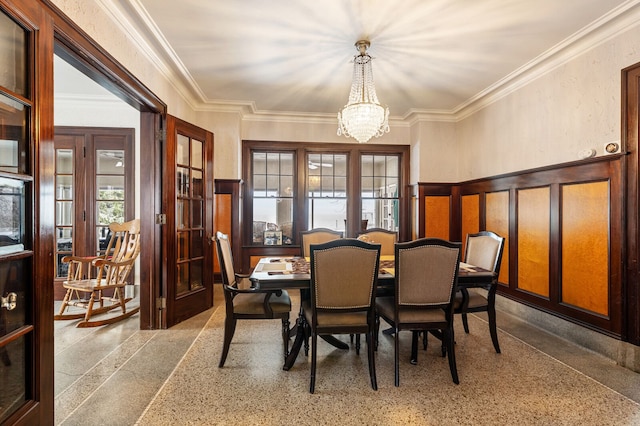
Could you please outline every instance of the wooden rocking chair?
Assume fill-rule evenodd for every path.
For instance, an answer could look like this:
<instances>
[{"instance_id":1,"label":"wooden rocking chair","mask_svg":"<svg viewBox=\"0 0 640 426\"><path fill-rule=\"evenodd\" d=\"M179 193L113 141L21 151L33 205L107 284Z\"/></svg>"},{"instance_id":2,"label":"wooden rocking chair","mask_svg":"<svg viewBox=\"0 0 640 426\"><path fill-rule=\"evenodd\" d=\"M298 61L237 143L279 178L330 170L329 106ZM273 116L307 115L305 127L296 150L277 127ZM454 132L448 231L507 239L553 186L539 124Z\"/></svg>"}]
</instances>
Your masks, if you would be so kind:
<instances>
[{"instance_id":1,"label":"wooden rocking chair","mask_svg":"<svg viewBox=\"0 0 640 426\"><path fill-rule=\"evenodd\" d=\"M85 318L76 326L81 328L99 326L113 323L129 317L139 311L139 306L127 311L126 303L133 299L125 297L125 285L140 251L140 223L139 218L122 224L116 223L109 224L109 228L112 235L104 255L92 257L66 256L62 258L62 262L69 264L67 280L62 283L67 290L58 314L54 316L54 320L71 320ZM120 307L122 314L92 321L92 316L111 311ZM81 308L87 312L66 312L70 306ZM91 277L93 270L97 270L95 278Z\"/></svg>"}]
</instances>

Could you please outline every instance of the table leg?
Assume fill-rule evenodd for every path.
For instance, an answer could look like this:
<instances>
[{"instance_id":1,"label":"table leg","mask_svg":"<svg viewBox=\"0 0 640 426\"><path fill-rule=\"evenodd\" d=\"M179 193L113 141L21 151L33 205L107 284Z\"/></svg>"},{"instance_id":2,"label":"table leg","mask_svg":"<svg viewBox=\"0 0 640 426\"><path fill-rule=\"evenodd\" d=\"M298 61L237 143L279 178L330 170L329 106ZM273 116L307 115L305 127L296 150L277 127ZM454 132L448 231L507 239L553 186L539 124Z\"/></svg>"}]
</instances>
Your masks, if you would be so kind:
<instances>
[{"instance_id":1,"label":"table leg","mask_svg":"<svg viewBox=\"0 0 640 426\"><path fill-rule=\"evenodd\" d=\"M292 346L290 351L285 361L283 368L284 371L288 371L294 364L296 359L305 340L304 325L305 320L303 315L299 315L294 328L296 329L295 339Z\"/></svg>"}]
</instances>

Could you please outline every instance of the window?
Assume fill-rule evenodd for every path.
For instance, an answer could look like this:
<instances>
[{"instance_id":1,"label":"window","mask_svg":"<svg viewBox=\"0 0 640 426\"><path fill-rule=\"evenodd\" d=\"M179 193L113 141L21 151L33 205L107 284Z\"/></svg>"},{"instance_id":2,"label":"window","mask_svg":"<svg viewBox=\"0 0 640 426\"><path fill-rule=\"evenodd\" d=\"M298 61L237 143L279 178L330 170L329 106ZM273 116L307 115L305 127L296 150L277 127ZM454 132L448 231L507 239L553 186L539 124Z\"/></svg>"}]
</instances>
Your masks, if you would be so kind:
<instances>
[{"instance_id":1,"label":"window","mask_svg":"<svg viewBox=\"0 0 640 426\"><path fill-rule=\"evenodd\" d=\"M308 229L319 228L321 227L344 231L347 217L347 154L326 154L309 154L307 164L307 191L308 213Z\"/></svg>"},{"instance_id":2,"label":"window","mask_svg":"<svg viewBox=\"0 0 640 426\"><path fill-rule=\"evenodd\" d=\"M293 241L293 205L295 200L294 193L294 163L295 155L291 152L252 152L252 159L253 206L253 224L252 243L270 245L280 244L290 245ZM272 237L265 241L265 231ZM281 238L273 238L274 235L280 235Z\"/></svg>"},{"instance_id":3,"label":"window","mask_svg":"<svg viewBox=\"0 0 640 426\"><path fill-rule=\"evenodd\" d=\"M375 227L398 232L400 193L399 189L400 175L400 160L398 155L368 155L361 155L361 182L362 214L361 219L367 223L366 228L371 228Z\"/></svg>"},{"instance_id":4,"label":"window","mask_svg":"<svg viewBox=\"0 0 640 426\"><path fill-rule=\"evenodd\" d=\"M251 246L298 245L300 232L312 228L327 228L343 232L346 237L355 237L362 229L378 227L398 232L399 239L407 238L409 233L408 204L403 202L404 189L408 183L409 145L370 145L243 141L243 176L245 187L243 210L243 235L244 243Z\"/></svg>"}]
</instances>

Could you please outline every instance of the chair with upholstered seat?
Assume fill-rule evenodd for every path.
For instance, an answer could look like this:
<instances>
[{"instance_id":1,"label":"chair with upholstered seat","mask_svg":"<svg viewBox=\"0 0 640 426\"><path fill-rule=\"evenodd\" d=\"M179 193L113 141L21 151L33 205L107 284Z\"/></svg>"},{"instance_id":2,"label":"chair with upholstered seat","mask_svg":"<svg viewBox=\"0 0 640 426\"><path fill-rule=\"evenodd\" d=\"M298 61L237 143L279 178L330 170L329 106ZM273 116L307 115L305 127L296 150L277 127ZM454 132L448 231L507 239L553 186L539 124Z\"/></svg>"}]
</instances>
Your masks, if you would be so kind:
<instances>
[{"instance_id":1,"label":"chair with upholstered seat","mask_svg":"<svg viewBox=\"0 0 640 426\"><path fill-rule=\"evenodd\" d=\"M397 241L397 232L388 230L381 228L369 228L358 233L357 239L364 241L381 245L381 256L394 256L395 244Z\"/></svg>"},{"instance_id":2,"label":"chair with upholstered seat","mask_svg":"<svg viewBox=\"0 0 640 426\"><path fill-rule=\"evenodd\" d=\"M62 262L68 264L68 273L67 278L63 283L63 287L67 290L63 300L58 314L54 316L54 320L63 320L84 319L78 323L76 327L94 327L113 323L132 316L139 311L139 305L127 311L127 303L133 299L125 297L125 288L129 281L130 275L140 252L140 220L136 219L125 223L110 223L109 228L111 237L104 253L98 256L85 257L72 255L63 257ZM119 308L121 312L119 315L93 317ZM84 312L69 311L72 307L81 308Z\"/></svg>"},{"instance_id":3,"label":"chair with upholstered seat","mask_svg":"<svg viewBox=\"0 0 640 426\"><path fill-rule=\"evenodd\" d=\"M310 257L310 244L318 244L342 238L343 235L342 232L326 228L316 228L301 232L301 255L304 257Z\"/></svg>"},{"instance_id":4,"label":"chair with upholstered seat","mask_svg":"<svg viewBox=\"0 0 640 426\"><path fill-rule=\"evenodd\" d=\"M284 349L284 359L288 356L289 333L289 319L291 308L291 300L286 290L259 290L255 288L238 288L238 282L243 276L235 273L231 248L227 235L217 231L216 236L217 254L220 266L224 291L226 312L223 347L219 365L220 369L224 366L236 327L237 320L259 319L281 319L282 325L281 331Z\"/></svg>"},{"instance_id":5,"label":"chair with upholstered seat","mask_svg":"<svg viewBox=\"0 0 640 426\"><path fill-rule=\"evenodd\" d=\"M494 272L494 278L491 283L482 286L486 291L486 293L473 290L469 291L465 288L460 289L456 295L454 313L461 314L465 333L469 333L467 313L480 312L487 312L490 333L495 352L500 353L500 349L497 334L495 303L498 279L505 239L490 230L467 235L465 254L465 263L480 267Z\"/></svg>"},{"instance_id":6,"label":"chair with upholstered seat","mask_svg":"<svg viewBox=\"0 0 640 426\"><path fill-rule=\"evenodd\" d=\"M310 245L311 278L310 299L301 301L307 330L306 335L312 338L311 353L310 393L314 393L317 361L317 335L352 334L365 333L366 337L370 379L372 388L377 391L377 384L375 368L374 347L375 316L374 307L375 291L378 275L380 251L380 245L367 243L354 239L340 239L321 244Z\"/></svg>"},{"instance_id":7,"label":"chair with upholstered seat","mask_svg":"<svg viewBox=\"0 0 640 426\"><path fill-rule=\"evenodd\" d=\"M399 374L400 330L412 330L411 363L417 363L417 333L421 331L432 331L441 334L446 347L450 370L454 383L459 383L455 358L453 330L453 301L457 286L457 281L460 258L461 244L434 238L425 238L395 245L395 296L376 297L377 329L379 325L379 317L384 318L394 329L394 342L395 386L399 386Z\"/></svg>"}]
</instances>

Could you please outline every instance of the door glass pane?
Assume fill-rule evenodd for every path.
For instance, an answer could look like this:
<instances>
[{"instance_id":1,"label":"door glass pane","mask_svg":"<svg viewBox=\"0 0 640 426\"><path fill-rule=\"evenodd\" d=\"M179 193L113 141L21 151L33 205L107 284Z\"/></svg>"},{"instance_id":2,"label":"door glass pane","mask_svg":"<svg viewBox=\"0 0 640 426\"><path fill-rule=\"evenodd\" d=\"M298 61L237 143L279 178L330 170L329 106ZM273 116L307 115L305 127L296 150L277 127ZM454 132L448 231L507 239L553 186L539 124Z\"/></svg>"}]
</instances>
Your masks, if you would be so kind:
<instances>
[{"instance_id":1,"label":"door glass pane","mask_svg":"<svg viewBox=\"0 0 640 426\"><path fill-rule=\"evenodd\" d=\"M0 93L0 171L12 173L27 173L27 158L26 154L27 142L27 130L26 125L29 108L22 104Z\"/></svg>"},{"instance_id":2,"label":"door glass pane","mask_svg":"<svg viewBox=\"0 0 640 426\"><path fill-rule=\"evenodd\" d=\"M73 173L73 150L69 149L56 149L56 173L59 174L69 174L69 175Z\"/></svg>"},{"instance_id":3,"label":"door glass pane","mask_svg":"<svg viewBox=\"0 0 640 426\"><path fill-rule=\"evenodd\" d=\"M191 165L191 167L201 169L203 168L203 142L196 140L192 139Z\"/></svg>"},{"instance_id":4,"label":"door glass pane","mask_svg":"<svg viewBox=\"0 0 640 426\"><path fill-rule=\"evenodd\" d=\"M190 244L191 252L191 257L194 258L203 256L203 235L204 231L195 231L191 232L191 246Z\"/></svg>"},{"instance_id":5,"label":"door glass pane","mask_svg":"<svg viewBox=\"0 0 640 426\"><path fill-rule=\"evenodd\" d=\"M189 197L189 168L179 167L177 169L176 191L178 197Z\"/></svg>"},{"instance_id":6,"label":"door glass pane","mask_svg":"<svg viewBox=\"0 0 640 426\"><path fill-rule=\"evenodd\" d=\"M124 202L118 201L97 201L98 213L97 218L98 226L103 226L108 225L113 222L121 223L125 221L124 210Z\"/></svg>"},{"instance_id":7,"label":"door glass pane","mask_svg":"<svg viewBox=\"0 0 640 426\"><path fill-rule=\"evenodd\" d=\"M0 314L0 390L0 421L5 419L14 410L26 400L27 368L30 357L27 351L27 341L31 339L32 333L20 337L10 342L2 340L7 334L14 332L20 332L30 322L27 302L32 300L31 287L31 258L0 262L0 295L5 296L13 292L16 296L15 307L10 310L3 308Z\"/></svg>"},{"instance_id":8,"label":"door glass pane","mask_svg":"<svg viewBox=\"0 0 640 426\"><path fill-rule=\"evenodd\" d=\"M177 154L176 158L177 164L184 165L189 165L189 138L183 135L177 135Z\"/></svg>"},{"instance_id":9,"label":"door glass pane","mask_svg":"<svg viewBox=\"0 0 640 426\"><path fill-rule=\"evenodd\" d=\"M203 200L191 200L191 228L203 228L202 214L203 216Z\"/></svg>"},{"instance_id":10,"label":"door glass pane","mask_svg":"<svg viewBox=\"0 0 640 426\"><path fill-rule=\"evenodd\" d=\"M2 65L0 68L0 86L3 86L9 90L26 97L28 95L27 90L26 44L27 42L27 35L26 31L5 14L0 13L0 40L2 40L2 46L0 49L0 62Z\"/></svg>"},{"instance_id":11,"label":"door glass pane","mask_svg":"<svg viewBox=\"0 0 640 426\"><path fill-rule=\"evenodd\" d=\"M176 223L177 229L183 229L189 226L188 220L189 220L188 200L177 200Z\"/></svg>"},{"instance_id":12,"label":"door glass pane","mask_svg":"<svg viewBox=\"0 0 640 426\"><path fill-rule=\"evenodd\" d=\"M101 174L124 175L125 171L124 162L124 150L96 150L96 174Z\"/></svg>"},{"instance_id":13,"label":"door glass pane","mask_svg":"<svg viewBox=\"0 0 640 426\"><path fill-rule=\"evenodd\" d=\"M24 182L0 177L0 254L4 254L24 250L24 230L23 226L24 220Z\"/></svg>"},{"instance_id":14,"label":"door glass pane","mask_svg":"<svg viewBox=\"0 0 640 426\"><path fill-rule=\"evenodd\" d=\"M189 231L178 232L177 239L177 254L179 260L185 260L189 258Z\"/></svg>"},{"instance_id":15,"label":"door glass pane","mask_svg":"<svg viewBox=\"0 0 640 426\"><path fill-rule=\"evenodd\" d=\"M202 273L203 269L203 260L190 261L190 268L191 290L195 290L203 287Z\"/></svg>"},{"instance_id":16,"label":"door glass pane","mask_svg":"<svg viewBox=\"0 0 640 426\"><path fill-rule=\"evenodd\" d=\"M193 192L192 196L195 198L199 197L201 198L204 196L203 191L204 184L203 179L203 175L202 171L198 170L192 170L192 188Z\"/></svg>"},{"instance_id":17,"label":"door glass pane","mask_svg":"<svg viewBox=\"0 0 640 426\"><path fill-rule=\"evenodd\" d=\"M177 265L176 290L176 294L179 295L183 294L189 291L189 263L182 263Z\"/></svg>"},{"instance_id":18,"label":"door glass pane","mask_svg":"<svg viewBox=\"0 0 640 426\"><path fill-rule=\"evenodd\" d=\"M97 200L125 200L125 176L96 176L97 192Z\"/></svg>"},{"instance_id":19,"label":"door glass pane","mask_svg":"<svg viewBox=\"0 0 640 426\"><path fill-rule=\"evenodd\" d=\"M0 346L0 388L3 390L0 393L0 423L2 423L18 408L26 401L26 383L27 379L26 370L27 351L26 350L26 336L23 336L3 346Z\"/></svg>"}]
</instances>

